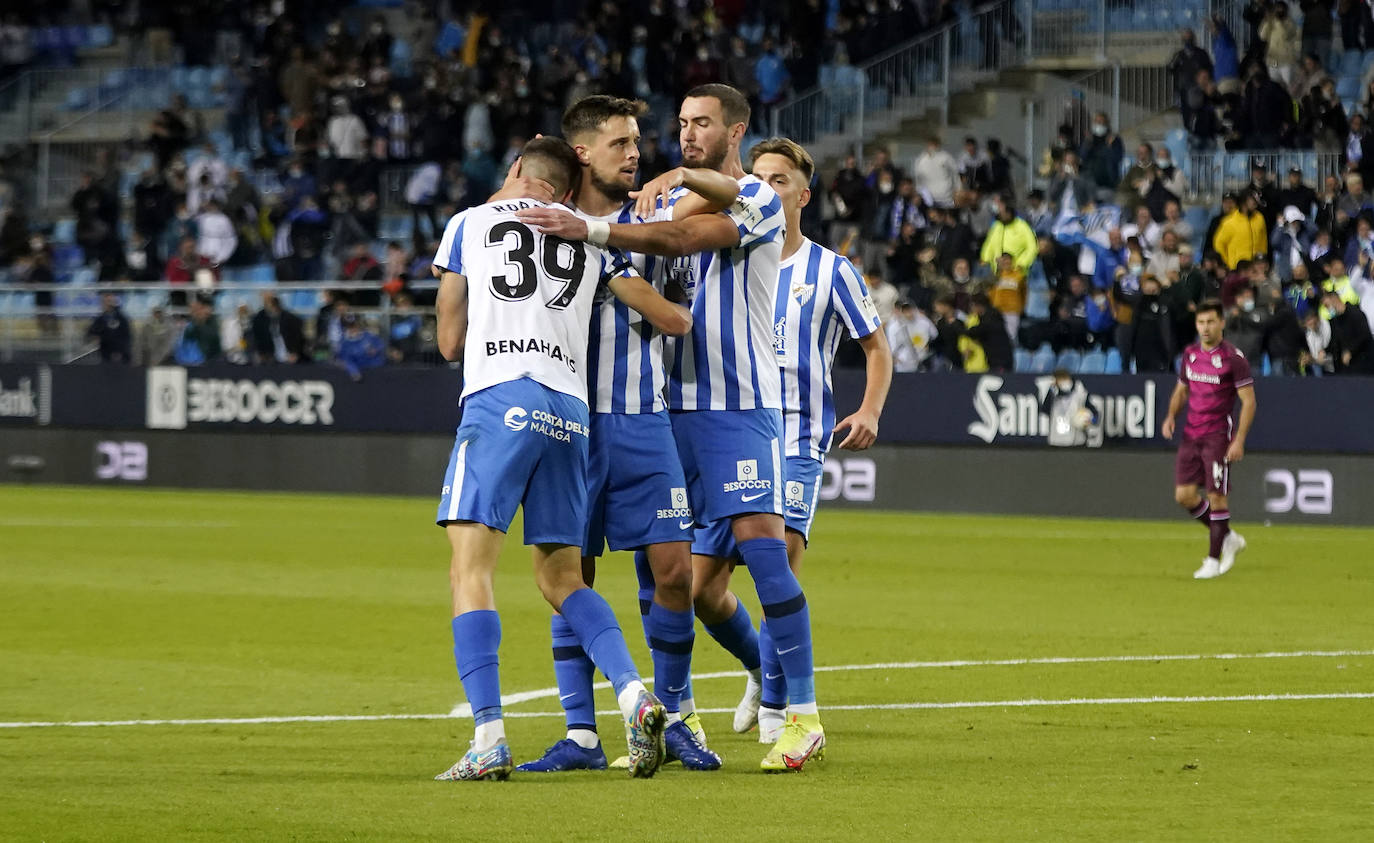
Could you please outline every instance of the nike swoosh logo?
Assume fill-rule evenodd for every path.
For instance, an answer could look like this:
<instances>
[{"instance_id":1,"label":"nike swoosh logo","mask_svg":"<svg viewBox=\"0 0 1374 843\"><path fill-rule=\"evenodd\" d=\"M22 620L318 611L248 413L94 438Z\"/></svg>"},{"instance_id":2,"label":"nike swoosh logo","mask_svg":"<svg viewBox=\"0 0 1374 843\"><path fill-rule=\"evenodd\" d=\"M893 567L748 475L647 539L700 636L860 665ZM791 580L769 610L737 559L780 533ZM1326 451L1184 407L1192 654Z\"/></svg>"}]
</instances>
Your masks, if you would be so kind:
<instances>
[{"instance_id":1,"label":"nike swoosh logo","mask_svg":"<svg viewBox=\"0 0 1374 843\"><path fill-rule=\"evenodd\" d=\"M742 502L750 502L757 499L762 497L768 493L762 492L752 495L745 495L741 497Z\"/></svg>"},{"instance_id":2,"label":"nike swoosh logo","mask_svg":"<svg viewBox=\"0 0 1374 843\"><path fill-rule=\"evenodd\" d=\"M684 685L675 689L670 687L665 690L670 693L681 693L688 686Z\"/></svg>"},{"instance_id":3,"label":"nike swoosh logo","mask_svg":"<svg viewBox=\"0 0 1374 843\"><path fill-rule=\"evenodd\" d=\"M799 649L801 645L796 645L792 647L785 650L779 650L777 655L784 655L792 652Z\"/></svg>"},{"instance_id":4,"label":"nike swoosh logo","mask_svg":"<svg viewBox=\"0 0 1374 843\"><path fill-rule=\"evenodd\" d=\"M768 680L772 680L777 678L781 678L784 674L766 674L765 677Z\"/></svg>"},{"instance_id":5,"label":"nike swoosh logo","mask_svg":"<svg viewBox=\"0 0 1374 843\"><path fill-rule=\"evenodd\" d=\"M684 530L692 528L694 525L694 521L681 522L681 520L678 524L679 528Z\"/></svg>"},{"instance_id":6,"label":"nike swoosh logo","mask_svg":"<svg viewBox=\"0 0 1374 843\"><path fill-rule=\"evenodd\" d=\"M559 696L560 701L565 701L570 698L577 696L576 692L568 694Z\"/></svg>"}]
</instances>

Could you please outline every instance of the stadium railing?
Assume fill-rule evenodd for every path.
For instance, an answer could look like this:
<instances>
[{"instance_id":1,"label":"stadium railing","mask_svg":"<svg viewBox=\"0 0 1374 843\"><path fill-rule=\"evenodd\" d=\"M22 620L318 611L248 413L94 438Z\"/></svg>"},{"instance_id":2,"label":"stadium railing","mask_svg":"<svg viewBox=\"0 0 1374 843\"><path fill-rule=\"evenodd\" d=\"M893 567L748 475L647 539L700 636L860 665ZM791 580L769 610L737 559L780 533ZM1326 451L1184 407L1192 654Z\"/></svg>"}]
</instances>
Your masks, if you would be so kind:
<instances>
[{"instance_id":1,"label":"stadium railing","mask_svg":"<svg viewBox=\"0 0 1374 843\"><path fill-rule=\"evenodd\" d=\"M1217 201L1225 192L1242 188L1250 181L1252 164L1261 163L1281 180L1291 168L1299 168L1307 185L1319 189L1327 176L1342 176L1341 153L1278 149L1274 150L1254 150L1195 152L1188 155L1184 168L1188 183L1188 201Z\"/></svg>"},{"instance_id":2,"label":"stadium railing","mask_svg":"<svg viewBox=\"0 0 1374 843\"><path fill-rule=\"evenodd\" d=\"M284 308L303 318L308 335L327 291L377 294L381 286L375 282L317 282L221 283L205 287L189 284L107 284L98 286L70 284L41 285L0 283L0 362L24 361L69 362L87 357L96 346L84 336L92 320L102 311L101 293L113 292L120 296L122 309L137 331L150 317L153 308L162 308L169 317L185 317L189 306L169 303L174 292L188 300L202 293L213 294L215 315L221 320L234 317L240 305L246 305L253 314L261 307L262 293L275 292ZM349 308L386 339L388 323L398 312L387 295L381 295L378 306ZM437 281L415 281L407 287L412 292L437 290ZM434 307L414 306L409 312L431 321L435 315ZM40 307L35 300L38 293L52 293L52 305Z\"/></svg>"},{"instance_id":3,"label":"stadium railing","mask_svg":"<svg viewBox=\"0 0 1374 843\"><path fill-rule=\"evenodd\" d=\"M1026 108L1026 149L1046 150L1054 140L1061 125L1069 125L1077 138L1086 135L1093 115L1099 112L1108 114L1111 126L1119 133L1129 130L1177 106L1172 80L1163 66L1126 66L1116 62L1070 79L1060 101L1040 99L1028 100Z\"/></svg>"},{"instance_id":4,"label":"stadium railing","mask_svg":"<svg viewBox=\"0 0 1374 843\"><path fill-rule=\"evenodd\" d=\"M825 66L818 86L774 108L769 118L773 135L784 135L807 145L818 161L851 149L862 158L862 144L866 139L897 127L902 121L938 109L942 126L947 123L950 96L972 88L978 81L1026 61L1029 31L1025 16L1029 6L1028 0L1000 0L858 65Z\"/></svg>"}]
</instances>

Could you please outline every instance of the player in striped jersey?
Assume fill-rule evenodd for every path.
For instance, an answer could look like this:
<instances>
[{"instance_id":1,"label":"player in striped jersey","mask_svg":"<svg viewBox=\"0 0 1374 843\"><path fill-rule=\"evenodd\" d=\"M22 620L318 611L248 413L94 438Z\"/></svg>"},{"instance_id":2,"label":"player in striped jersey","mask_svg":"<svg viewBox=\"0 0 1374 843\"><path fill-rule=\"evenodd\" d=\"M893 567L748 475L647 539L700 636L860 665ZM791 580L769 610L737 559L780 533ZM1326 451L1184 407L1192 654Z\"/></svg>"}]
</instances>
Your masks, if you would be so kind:
<instances>
[{"instance_id":1,"label":"player in striped jersey","mask_svg":"<svg viewBox=\"0 0 1374 843\"><path fill-rule=\"evenodd\" d=\"M502 719L498 651L502 631L493 596L494 571L515 509L524 510L525 543L533 545L536 581L548 602L563 615L595 663L612 681L626 719L633 775L652 776L662 761L666 711L641 682L609 604L583 583L578 550L585 532L588 410L585 371L588 331L594 295L603 283L662 329L684 324L688 317L605 251L536 232L514 218L519 209L546 205L535 197L488 202L455 215L448 223L433 263L443 271L437 300L439 349L448 360L464 360L463 411L436 518L450 539L454 656L477 728L470 749L439 780L505 779L513 766ZM526 146L522 165L528 178L544 180L558 198L567 198L582 175L577 153L559 138L540 138Z\"/></svg>"},{"instance_id":2,"label":"player in striped jersey","mask_svg":"<svg viewBox=\"0 0 1374 843\"><path fill-rule=\"evenodd\" d=\"M640 550L651 575L641 605L646 639L653 653L656 691L667 711L666 745L669 757L681 760L689 770L719 769L720 758L705 748L691 719L684 723L680 712L681 696L688 682L693 641L690 544L694 521L664 399L663 333L618 299L603 293L596 298L590 329L587 375L593 410L589 434L589 521L583 549L583 579L591 586L603 548ZM637 119L646 109L642 102L596 94L574 103L563 116L562 130L582 162L582 181L576 196L577 211L584 219L623 223L642 222L630 197L637 180L639 132ZM539 772L606 768L606 759L596 732L592 687L595 668L564 617L554 614L551 624L555 670L568 733L539 759L520 766L520 771ZM690 192L673 205L672 213L683 215L724 210L739 192L737 182L721 173L688 171L679 175ZM635 253L627 257L637 273L662 291L663 259ZM686 311L678 335L691 328Z\"/></svg>"},{"instance_id":3,"label":"player in striped jersey","mask_svg":"<svg viewBox=\"0 0 1374 843\"><path fill-rule=\"evenodd\" d=\"M696 521L702 524L728 519L741 556L748 565L788 681L788 702L792 718L760 766L769 771L799 769L822 750L825 740L815 699L809 613L803 591L788 564L783 517L781 384L771 339L785 220L780 199L768 185L744 172L738 150L750 119L746 97L729 85L709 84L689 90L679 111L680 141L685 166L725 172L740 183L739 196L726 212L636 225L590 223L551 209L530 209L520 218L558 236L675 258L668 277L681 286L693 312L693 332L671 343L667 401ZM747 614L737 600L729 616L708 614L714 606L695 606L710 633L745 664L758 661L757 639ZM693 596L717 580L729 584L730 560L693 553Z\"/></svg>"},{"instance_id":4,"label":"player in striped jersey","mask_svg":"<svg viewBox=\"0 0 1374 843\"><path fill-rule=\"evenodd\" d=\"M836 429L847 432L839 448L862 451L873 444L892 377L892 359L878 315L862 277L848 260L803 236L800 229L801 210L809 202L814 163L804 148L789 139L775 138L757 144L750 150L751 172L774 189L782 202L787 221L775 314L774 344L782 377L786 468L784 491L789 566L798 577L819 497L823 461ZM762 699L758 717L760 742L772 743L784 725L787 688L766 620L759 629L763 684L746 689L746 700ZM858 341L866 356L866 386L861 405L854 413L836 423L830 373L843 330ZM736 731L747 730L751 718L737 719Z\"/></svg>"}]
</instances>

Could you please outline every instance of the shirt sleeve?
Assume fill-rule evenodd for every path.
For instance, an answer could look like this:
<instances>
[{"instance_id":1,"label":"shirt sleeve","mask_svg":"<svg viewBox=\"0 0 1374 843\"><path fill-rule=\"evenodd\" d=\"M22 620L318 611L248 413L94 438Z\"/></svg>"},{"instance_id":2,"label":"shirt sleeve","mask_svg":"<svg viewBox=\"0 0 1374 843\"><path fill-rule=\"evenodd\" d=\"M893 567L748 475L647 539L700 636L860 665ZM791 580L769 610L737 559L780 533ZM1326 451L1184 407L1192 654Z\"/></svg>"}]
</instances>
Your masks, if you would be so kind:
<instances>
[{"instance_id":1,"label":"shirt sleeve","mask_svg":"<svg viewBox=\"0 0 1374 843\"><path fill-rule=\"evenodd\" d=\"M599 249L601 257L601 269L598 283L603 286L618 277L638 277L629 254L615 248Z\"/></svg>"},{"instance_id":2,"label":"shirt sleeve","mask_svg":"<svg viewBox=\"0 0 1374 843\"><path fill-rule=\"evenodd\" d=\"M832 284L832 305L851 335L856 339L866 337L881 327L877 311L865 282L847 258L839 257L836 262L835 275Z\"/></svg>"},{"instance_id":3,"label":"shirt sleeve","mask_svg":"<svg viewBox=\"0 0 1374 843\"><path fill-rule=\"evenodd\" d=\"M1232 359L1232 370L1233 386L1237 389L1253 385L1254 380L1249 362L1240 351L1236 350Z\"/></svg>"},{"instance_id":4,"label":"shirt sleeve","mask_svg":"<svg viewBox=\"0 0 1374 843\"><path fill-rule=\"evenodd\" d=\"M741 179L740 193L725 213L737 227L740 237L740 248L748 248L756 244L782 240L785 221L780 199L775 192L762 181L751 176Z\"/></svg>"},{"instance_id":5,"label":"shirt sleeve","mask_svg":"<svg viewBox=\"0 0 1374 843\"><path fill-rule=\"evenodd\" d=\"M442 270L465 275L462 260L462 245L464 225L466 212L462 212L453 216L446 225L433 261L433 264Z\"/></svg>"}]
</instances>

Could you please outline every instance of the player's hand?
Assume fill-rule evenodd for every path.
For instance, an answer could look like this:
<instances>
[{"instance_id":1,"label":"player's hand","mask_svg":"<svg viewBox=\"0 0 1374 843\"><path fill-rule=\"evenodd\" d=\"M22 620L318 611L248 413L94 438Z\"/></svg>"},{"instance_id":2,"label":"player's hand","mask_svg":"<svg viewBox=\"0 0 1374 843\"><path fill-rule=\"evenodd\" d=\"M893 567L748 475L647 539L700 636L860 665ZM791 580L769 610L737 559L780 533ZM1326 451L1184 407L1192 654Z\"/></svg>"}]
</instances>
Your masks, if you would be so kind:
<instances>
[{"instance_id":1,"label":"player's hand","mask_svg":"<svg viewBox=\"0 0 1374 843\"><path fill-rule=\"evenodd\" d=\"M685 181L685 168L677 167L662 174L645 184L638 191L630 191L628 195L636 200L635 212L642 219L648 219L653 215L661 201L662 207L667 208L672 190L683 185Z\"/></svg>"},{"instance_id":2,"label":"player's hand","mask_svg":"<svg viewBox=\"0 0 1374 843\"><path fill-rule=\"evenodd\" d=\"M866 449L873 445L876 440L878 428L878 419L876 415L866 411L860 410L842 420L835 425L836 430L849 428L849 433L839 445L841 449L857 451Z\"/></svg>"},{"instance_id":3,"label":"player's hand","mask_svg":"<svg viewBox=\"0 0 1374 843\"><path fill-rule=\"evenodd\" d=\"M1226 459L1228 463L1239 463L1244 457L1244 447L1242 442L1235 440L1229 446L1226 455Z\"/></svg>"},{"instance_id":4,"label":"player's hand","mask_svg":"<svg viewBox=\"0 0 1374 843\"><path fill-rule=\"evenodd\" d=\"M1161 426L1161 435L1167 440L1171 439L1175 431L1175 419L1172 417L1166 417Z\"/></svg>"},{"instance_id":5,"label":"player's hand","mask_svg":"<svg viewBox=\"0 0 1374 843\"><path fill-rule=\"evenodd\" d=\"M535 227L538 231L568 240L585 241L588 233L587 221L564 209L550 207L548 208L531 208L517 211L516 216L520 221Z\"/></svg>"}]
</instances>

